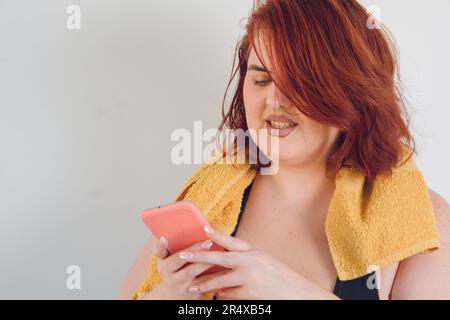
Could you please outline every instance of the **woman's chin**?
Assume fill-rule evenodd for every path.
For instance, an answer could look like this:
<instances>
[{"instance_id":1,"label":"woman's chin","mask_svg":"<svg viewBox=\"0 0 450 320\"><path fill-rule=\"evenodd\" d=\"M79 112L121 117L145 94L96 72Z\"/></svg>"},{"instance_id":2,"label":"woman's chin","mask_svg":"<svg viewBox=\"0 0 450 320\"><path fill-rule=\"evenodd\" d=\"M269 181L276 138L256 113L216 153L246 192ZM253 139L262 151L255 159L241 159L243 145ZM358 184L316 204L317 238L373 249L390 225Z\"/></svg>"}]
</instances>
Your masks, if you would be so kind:
<instances>
[{"instance_id":1,"label":"woman's chin","mask_svg":"<svg viewBox=\"0 0 450 320\"><path fill-rule=\"evenodd\" d=\"M266 158L273 162L280 163L291 163L292 161L296 162L299 157L297 152L293 152L294 148L293 146L285 148L286 147L280 146L278 152L270 152L272 151L266 149L260 148L260 150L264 155ZM298 146L294 147L298 149Z\"/></svg>"}]
</instances>

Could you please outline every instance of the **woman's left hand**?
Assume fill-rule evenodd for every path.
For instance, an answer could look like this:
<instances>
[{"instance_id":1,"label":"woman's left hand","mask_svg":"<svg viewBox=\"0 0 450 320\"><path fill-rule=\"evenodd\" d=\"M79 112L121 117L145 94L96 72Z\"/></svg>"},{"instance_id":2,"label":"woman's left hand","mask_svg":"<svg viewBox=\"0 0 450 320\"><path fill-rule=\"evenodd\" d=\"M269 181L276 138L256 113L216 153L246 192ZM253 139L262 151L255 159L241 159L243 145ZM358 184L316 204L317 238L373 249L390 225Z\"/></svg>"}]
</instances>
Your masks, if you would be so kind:
<instances>
[{"instance_id":1,"label":"woman's left hand","mask_svg":"<svg viewBox=\"0 0 450 320\"><path fill-rule=\"evenodd\" d=\"M187 261L194 262L209 263L231 268L225 272L217 272L217 275L211 274L198 277L193 285L189 289L202 293L217 292L221 298L230 299L336 299L339 298L312 283L283 263L274 258L259 248L254 247L245 241L213 230L209 232L204 229L210 240L228 250L228 252L212 251L182 252L181 256L188 257Z\"/></svg>"}]
</instances>

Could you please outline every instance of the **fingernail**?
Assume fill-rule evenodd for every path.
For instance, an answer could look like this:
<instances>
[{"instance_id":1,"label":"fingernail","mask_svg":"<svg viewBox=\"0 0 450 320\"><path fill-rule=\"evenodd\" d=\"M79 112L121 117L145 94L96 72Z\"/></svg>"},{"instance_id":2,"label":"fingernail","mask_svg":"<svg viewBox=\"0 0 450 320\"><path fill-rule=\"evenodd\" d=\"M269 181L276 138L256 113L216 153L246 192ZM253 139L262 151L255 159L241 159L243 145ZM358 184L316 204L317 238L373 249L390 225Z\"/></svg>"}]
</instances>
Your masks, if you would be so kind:
<instances>
[{"instance_id":1,"label":"fingernail","mask_svg":"<svg viewBox=\"0 0 450 320\"><path fill-rule=\"evenodd\" d=\"M207 240L205 241L201 244L201 248L208 250L209 250L212 245L213 244L211 240Z\"/></svg>"},{"instance_id":2,"label":"fingernail","mask_svg":"<svg viewBox=\"0 0 450 320\"><path fill-rule=\"evenodd\" d=\"M204 226L204 231L209 234L212 234L213 232L212 228L208 226Z\"/></svg>"},{"instance_id":3,"label":"fingernail","mask_svg":"<svg viewBox=\"0 0 450 320\"><path fill-rule=\"evenodd\" d=\"M164 244L168 241L167 240L163 235L159 240L161 244Z\"/></svg>"},{"instance_id":4,"label":"fingernail","mask_svg":"<svg viewBox=\"0 0 450 320\"><path fill-rule=\"evenodd\" d=\"M191 286L193 287L189 287L188 291L191 292L198 292L199 290L200 289L196 286Z\"/></svg>"},{"instance_id":5,"label":"fingernail","mask_svg":"<svg viewBox=\"0 0 450 320\"><path fill-rule=\"evenodd\" d=\"M183 259L191 259L193 258L193 254L189 252L181 252L179 255L180 258Z\"/></svg>"}]
</instances>

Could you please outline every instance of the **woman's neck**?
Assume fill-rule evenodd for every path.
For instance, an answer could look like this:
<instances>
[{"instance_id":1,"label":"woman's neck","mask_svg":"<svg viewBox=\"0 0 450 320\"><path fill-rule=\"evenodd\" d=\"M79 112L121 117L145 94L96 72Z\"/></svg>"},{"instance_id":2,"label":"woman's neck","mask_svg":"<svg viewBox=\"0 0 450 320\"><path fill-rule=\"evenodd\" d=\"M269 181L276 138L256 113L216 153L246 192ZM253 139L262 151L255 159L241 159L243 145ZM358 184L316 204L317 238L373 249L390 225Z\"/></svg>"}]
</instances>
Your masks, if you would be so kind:
<instances>
[{"instance_id":1,"label":"woman's neck","mask_svg":"<svg viewBox=\"0 0 450 320\"><path fill-rule=\"evenodd\" d=\"M328 205L329 201L334 193L335 187L335 177L326 175L326 165L320 165L305 167L284 166L280 165L276 174L272 175L259 175L255 178L261 182L261 187L269 191L272 196L272 201L297 209L297 213L305 214L324 204Z\"/></svg>"}]
</instances>

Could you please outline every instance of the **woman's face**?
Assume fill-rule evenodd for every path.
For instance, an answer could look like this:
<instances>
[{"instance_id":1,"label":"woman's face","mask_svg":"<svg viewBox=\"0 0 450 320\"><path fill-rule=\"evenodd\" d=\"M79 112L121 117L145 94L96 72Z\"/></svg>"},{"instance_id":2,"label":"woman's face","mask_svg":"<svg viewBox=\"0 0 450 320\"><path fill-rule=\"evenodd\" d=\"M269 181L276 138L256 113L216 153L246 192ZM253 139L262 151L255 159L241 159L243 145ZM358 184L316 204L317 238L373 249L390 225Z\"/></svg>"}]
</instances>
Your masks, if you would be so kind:
<instances>
[{"instance_id":1,"label":"woman's face","mask_svg":"<svg viewBox=\"0 0 450 320\"><path fill-rule=\"evenodd\" d=\"M252 134L253 139L264 154L272 161L277 162L281 165L306 166L325 163L339 136L339 129L321 124L307 117L288 101L271 80L268 73L263 71L263 67L253 48L249 56L247 73L244 83L243 94L246 117L248 128L253 130L262 138L261 131L269 133L263 143ZM267 67L272 70L267 57L267 52L263 46L259 51ZM272 139L278 139L279 150L272 154L270 146Z\"/></svg>"}]
</instances>

